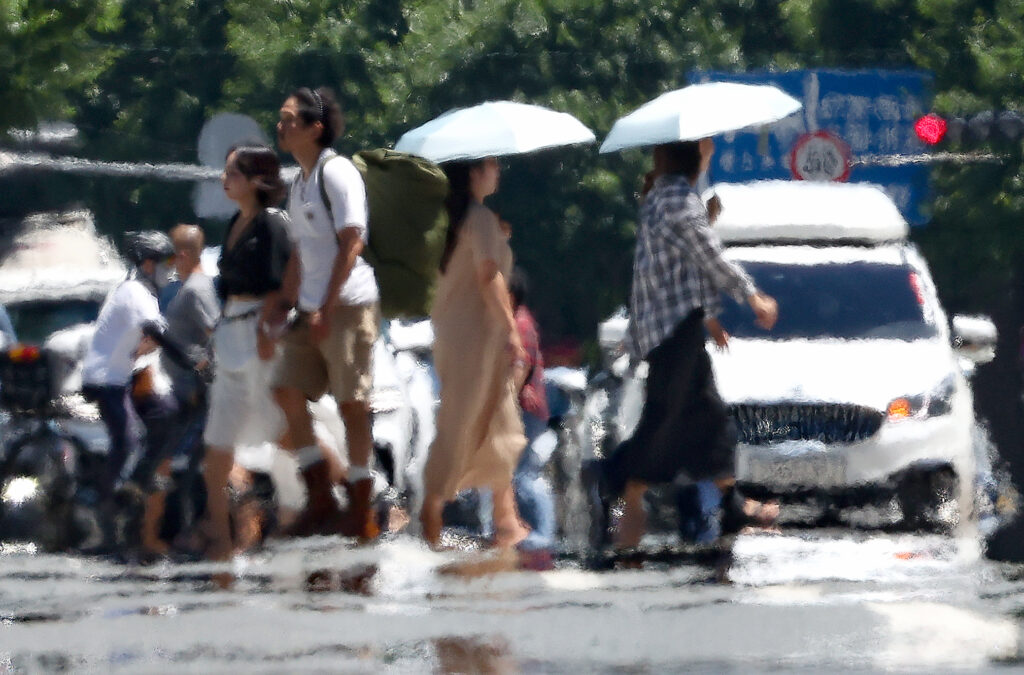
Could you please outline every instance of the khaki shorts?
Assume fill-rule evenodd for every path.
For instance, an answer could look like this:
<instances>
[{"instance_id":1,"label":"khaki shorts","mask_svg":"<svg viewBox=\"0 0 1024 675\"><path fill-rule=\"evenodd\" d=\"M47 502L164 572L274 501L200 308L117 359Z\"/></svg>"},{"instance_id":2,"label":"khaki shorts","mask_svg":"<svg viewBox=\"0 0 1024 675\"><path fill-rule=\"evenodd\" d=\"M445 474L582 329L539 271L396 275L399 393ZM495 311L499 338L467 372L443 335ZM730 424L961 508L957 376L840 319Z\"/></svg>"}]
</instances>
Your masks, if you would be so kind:
<instances>
[{"instance_id":1,"label":"khaki shorts","mask_svg":"<svg viewBox=\"0 0 1024 675\"><path fill-rule=\"evenodd\" d=\"M380 317L379 303L365 305L339 306L334 310L328 335L321 343L312 344L307 316L303 313L282 339L282 352L271 379L273 388L290 387L299 389L309 400L317 400L329 391L339 403L356 402L369 403L372 384L372 358Z\"/></svg>"}]
</instances>

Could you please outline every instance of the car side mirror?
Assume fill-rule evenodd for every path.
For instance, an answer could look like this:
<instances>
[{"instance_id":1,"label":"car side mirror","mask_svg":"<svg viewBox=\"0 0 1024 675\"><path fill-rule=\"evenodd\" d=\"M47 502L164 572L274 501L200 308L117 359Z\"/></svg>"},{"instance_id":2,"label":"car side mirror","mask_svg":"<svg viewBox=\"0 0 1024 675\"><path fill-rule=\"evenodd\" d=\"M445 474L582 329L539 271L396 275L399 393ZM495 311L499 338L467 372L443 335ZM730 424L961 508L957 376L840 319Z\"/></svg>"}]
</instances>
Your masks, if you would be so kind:
<instances>
[{"instance_id":1,"label":"car side mirror","mask_svg":"<svg viewBox=\"0 0 1024 675\"><path fill-rule=\"evenodd\" d=\"M972 366L984 365L992 361L995 357L996 350L997 332L996 326L988 316L979 316L955 315L952 320L953 346L958 356L968 362Z\"/></svg>"}]
</instances>

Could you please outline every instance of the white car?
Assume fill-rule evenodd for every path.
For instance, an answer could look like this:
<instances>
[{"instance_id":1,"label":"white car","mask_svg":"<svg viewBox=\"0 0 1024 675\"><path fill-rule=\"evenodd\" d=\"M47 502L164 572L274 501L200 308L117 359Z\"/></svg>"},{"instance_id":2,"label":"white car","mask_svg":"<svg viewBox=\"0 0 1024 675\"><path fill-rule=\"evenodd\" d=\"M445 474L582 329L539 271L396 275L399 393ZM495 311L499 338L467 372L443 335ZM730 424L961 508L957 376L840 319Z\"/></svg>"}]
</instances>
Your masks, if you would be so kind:
<instances>
[{"instance_id":1,"label":"white car","mask_svg":"<svg viewBox=\"0 0 1024 675\"><path fill-rule=\"evenodd\" d=\"M0 298L12 319L20 341L40 345L55 332L73 326L94 321L108 292L126 277L128 270L111 242L97 234L91 214L87 211L60 212L30 215L13 239L9 249L0 262Z\"/></svg>"},{"instance_id":2,"label":"white car","mask_svg":"<svg viewBox=\"0 0 1024 675\"><path fill-rule=\"evenodd\" d=\"M11 239L0 261L0 298L11 318L19 341L26 344L43 345L54 354L62 400L60 426L81 440L92 452L105 453L108 439L95 405L86 402L79 393L81 384L81 363L92 335L92 325L107 294L127 276L127 268L111 242L97 233L91 212L84 210L33 214L27 217ZM6 411L0 411L0 418L6 418Z\"/></svg>"},{"instance_id":3,"label":"white car","mask_svg":"<svg viewBox=\"0 0 1024 675\"><path fill-rule=\"evenodd\" d=\"M755 326L751 311L727 298L720 321L731 336L726 351L708 343L718 387L737 427L736 472L738 481L754 494L828 493L838 496L895 494L906 524L949 527L971 509L976 479L977 426L967 373L994 356L995 327L982 317L954 317L952 334L924 259L907 239L907 225L895 205L880 188L871 185L768 181L743 185L717 185L715 190L724 207L716 225L729 259L742 265L762 290L778 300L779 321L771 332ZM629 372L620 361L621 390L607 404L617 411L606 417L614 437L627 437L639 418L646 364ZM600 339L605 349L616 350L627 320L621 313L602 326Z\"/></svg>"}]
</instances>

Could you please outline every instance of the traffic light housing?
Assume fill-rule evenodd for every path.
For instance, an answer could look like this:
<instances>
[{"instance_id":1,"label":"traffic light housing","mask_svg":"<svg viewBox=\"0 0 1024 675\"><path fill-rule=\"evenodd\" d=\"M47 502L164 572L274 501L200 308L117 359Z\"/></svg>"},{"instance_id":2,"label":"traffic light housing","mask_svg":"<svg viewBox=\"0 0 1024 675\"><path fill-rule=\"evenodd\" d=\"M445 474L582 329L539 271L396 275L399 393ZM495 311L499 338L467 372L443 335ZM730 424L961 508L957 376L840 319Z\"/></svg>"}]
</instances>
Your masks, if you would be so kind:
<instances>
[{"instance_id":1,"label":"traffic light housing","mask_svg":"<svg viewBox=\"0 0 1024 675\"><path fill-rule=\"evenodd\" d=\"M957 116L943 117L933 113L920 117L914 125L915 132L920 140L929 145L946 144L956 146L971 146L981 144L999 144L1018 143L1024 140L1024 115L1015 111L1007 111L997 112L989 110L965 117Z\"/></svg>"}]
</instances>

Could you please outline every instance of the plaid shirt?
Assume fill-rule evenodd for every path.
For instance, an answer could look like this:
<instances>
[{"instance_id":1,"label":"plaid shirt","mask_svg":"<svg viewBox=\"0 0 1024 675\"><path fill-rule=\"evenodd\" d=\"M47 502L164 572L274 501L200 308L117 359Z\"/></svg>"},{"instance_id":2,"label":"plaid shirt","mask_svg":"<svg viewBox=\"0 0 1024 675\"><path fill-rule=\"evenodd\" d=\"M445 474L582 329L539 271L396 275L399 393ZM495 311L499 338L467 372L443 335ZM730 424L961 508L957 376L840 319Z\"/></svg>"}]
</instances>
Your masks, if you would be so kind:
<instances>
[{"instance_id":1,"label":"plaid shirt","mask_svg":"<svg viewBox=\"0 0 1024 675\"><path fill-rule=\"evenodd\" d=\"M705 205L687 180L679 175L664 175L657 178L640 209L640 220L634 262L628 346L634 356L644 358L668 337L683 319L695 309L703 308L710 317L720 312L719 295L723 289L740 302L757 291L752 281L741 268L723 258L721 242L709 223Z\"/></svg>"}]
</instances>

